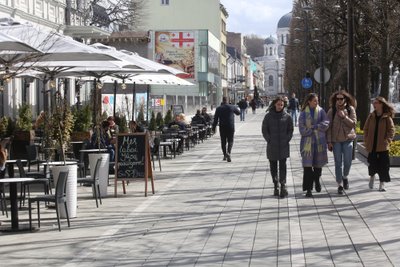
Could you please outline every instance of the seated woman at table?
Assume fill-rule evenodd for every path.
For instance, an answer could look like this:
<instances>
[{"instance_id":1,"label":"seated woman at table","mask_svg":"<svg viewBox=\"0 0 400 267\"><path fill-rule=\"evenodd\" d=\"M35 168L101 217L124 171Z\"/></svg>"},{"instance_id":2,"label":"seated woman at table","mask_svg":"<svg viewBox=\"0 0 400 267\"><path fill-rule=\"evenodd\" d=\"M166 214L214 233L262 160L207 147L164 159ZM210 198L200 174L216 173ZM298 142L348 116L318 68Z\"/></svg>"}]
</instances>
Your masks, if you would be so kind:
<instances>
[{"instance_id":1,"label":"seated woman at table","mask_svg":"<svg viewBox=\"0 0 400 267\"><path fill-rule=\"evenodd\" d=\"M186 128L185 115L182 113L179 114L175 116L175 120L173 122L169 123L168 128L176 128L176 127L180 130L185 130ZM178 126L173 126L176 125Z\"/></svg>"},{"instance_id":2,"label":"seated woman at table","mask_svg":"<svg viewBox=\"0 0 400 267\"><path fill-rule=\"evenodd\" d=\"M98 149L107 149L107 150L110 155L110 162L115 160L115 148L114 144L115 142L113 138L108 135L109 126L109 122L107 121L103 121L100 128L100 134L98 138L98 131L96 128L93 132L91 139L91 148Z\"/></svg>"}]
</instances>

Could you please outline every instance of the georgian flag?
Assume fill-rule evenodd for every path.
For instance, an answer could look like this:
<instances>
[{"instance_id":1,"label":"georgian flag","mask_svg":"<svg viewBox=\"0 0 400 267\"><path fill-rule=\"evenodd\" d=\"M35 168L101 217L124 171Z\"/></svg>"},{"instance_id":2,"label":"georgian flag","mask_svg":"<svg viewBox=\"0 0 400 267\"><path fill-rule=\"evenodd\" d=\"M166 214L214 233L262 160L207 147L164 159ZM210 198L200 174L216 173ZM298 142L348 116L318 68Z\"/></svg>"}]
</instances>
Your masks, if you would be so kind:
<instances>
[{"instance_id":1,"label":"georgian flag","mask_svg":"<svg viewBox=\"0 0 400 267\"><path fill-rule=\"evenodd\" d=\"M194 45L194 36L193 32L171 32L170 39L171 43L173 47L188 48L192 48Z\"/></svg>"}]
</instances>

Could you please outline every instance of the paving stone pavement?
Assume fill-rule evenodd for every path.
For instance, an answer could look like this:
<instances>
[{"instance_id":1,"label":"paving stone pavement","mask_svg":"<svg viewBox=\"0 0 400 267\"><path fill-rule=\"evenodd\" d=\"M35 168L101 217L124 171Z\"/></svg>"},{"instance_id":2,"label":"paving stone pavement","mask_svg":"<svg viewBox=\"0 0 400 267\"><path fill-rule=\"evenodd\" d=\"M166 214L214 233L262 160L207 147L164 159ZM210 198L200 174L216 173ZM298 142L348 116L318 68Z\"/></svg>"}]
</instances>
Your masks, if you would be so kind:
<instances>
[{"instance_id":1,"label":"paving stone pavement","mask_svg":"<svg viewBox=\"0 0 400 267\"><path fill-rule=\"evenodd\" d=\"M379 266L400 266L400 255L398 251L400 244L400 199L398 195L400 188L400 169L391 169L392 181L387 187L388 192L379 192L368 188L367 166L364 157L356 155L349 178L350 188L343 197L338 195L334 175L333 159L331 153L328 166L323 168L321 193L315 193L313 198L305 198L302 189L302 170L299 152L299 136L297 128L291 144L291 157L288 161L288 198L282 199L273 196L273 187L265 152L266 144L261 135L261 123L265 113L259 109L255 115L248 113L245 122L236 121L236 132L231 164L223 161L218 134L174 159L162 160L162 173L156 167L155 178L156 193L147 197L143 195L144 184L139 179L128 185L126 195L120 193L117 199L113 197L114 187L110 185L108 189L109 196L103 199L103 204L97 209L89 187L78 186L78 215L71 220L71 229L63 219L61 233L57 228L54 210L40 209L43 213L41 229L35 232L0 233L0 266L178 266ZM25 207L19 211L23 225L27 223L28 212ZM11 222L4 216L0 216L3 226Z\"/></svg>"}]
</instances>

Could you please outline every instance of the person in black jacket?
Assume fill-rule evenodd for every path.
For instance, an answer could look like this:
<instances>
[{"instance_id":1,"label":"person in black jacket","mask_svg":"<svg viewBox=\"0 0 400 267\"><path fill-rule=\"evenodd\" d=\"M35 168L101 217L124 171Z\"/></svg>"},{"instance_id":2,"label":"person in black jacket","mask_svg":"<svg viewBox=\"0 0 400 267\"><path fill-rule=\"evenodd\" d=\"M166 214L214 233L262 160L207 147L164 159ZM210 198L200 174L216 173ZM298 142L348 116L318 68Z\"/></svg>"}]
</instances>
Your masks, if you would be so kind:
<instances>
[{"instance_id":1,"label":"person in black jacket","mask_svg":"<svg viewBox=\"0 0 400 267\"><path fill-rule=\"evenodd\" d=\"M228 104L227 97L223 97L222 103L216 110L214 116L214 121L212 127L212 129L215 133L215 129L219 121L219 126L221 142L221 147L224 155L223 160L228 160L226 161L231 162L231 152L233 145L234 134L235 128L234 124L235 120L234 115L239 115L240 113L239 109L233 105ZM228 148L226 147L226 143L228 143Z\"/></svg>"}]
</instances>

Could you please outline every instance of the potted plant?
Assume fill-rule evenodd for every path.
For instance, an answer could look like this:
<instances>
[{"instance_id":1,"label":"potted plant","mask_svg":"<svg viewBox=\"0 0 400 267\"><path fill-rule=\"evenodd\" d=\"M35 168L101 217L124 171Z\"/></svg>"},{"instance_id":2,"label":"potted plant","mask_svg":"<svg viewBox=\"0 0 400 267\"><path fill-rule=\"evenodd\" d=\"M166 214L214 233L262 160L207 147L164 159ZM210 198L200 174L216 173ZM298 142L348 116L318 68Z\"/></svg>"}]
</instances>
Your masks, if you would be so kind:
<instances>
[{"instance_id":1,"label":"potted plant","mask_svg":"<svg viewBox=\"0 0 400 267\"><path fill-rule=\"evenodd\" d=\"M45 148L53 148L49 151L56 149L62 162L61 164L52 167L52 173L55 180L54 183L57 183L58 174L62 171L68 171L68 179L66 192L68 200L67 205L69 214L71 218L76 217L77 199L77 164L66 164L65 152L70 142L71 134L74 127L74 118L68 102L64 99L59 91L55 93L55 104L50 115L49 112L45 113L45 125L44 129L45 143ZM63 207L60 207L61 217L65 217L65 211Z\"/></svg>"},{"instance_id":2,"label":"potted plant","mask_svg":"<svg viewBox=\"0 0 400 267\"><path fill-rule=\"evenodd\" d=\"M164 120L161 112L157 112L156 119L157 130L162 130L162 129L164 125Z\"/></svg>"},{"instance_id":3,"label":"potted plant","mask_svg":"<svg viewBox=\"0 0 400 267\"><path fill-rule=\"evenodd\" d=\"M24 103L19 106L18 113L19 113L16 121L14 135L13 143L12 144L13 158L26 158L26 146L32 144L34 139L34 132L32 128L33 124L32 123L33 115L32 117L31 105L27 104L28 103Z\"/></svg>"},{"instance_id":4,"label":"potted plant","mask_svg":"<svg viewBox=\"0 0 400 267\"><path fill-rule=\"evenodd\" d=\"M167 125L173 121L172 112L171 110L168 110L165 116L164 120L164 124Z\"/></svg>"},{"instance_id":5,"label":"potted plant","mask_svg":"<svg viewBox=\"0 0 400 267\"><path fill-rule=\"evenodd\" d=\"M118 112L114 118L115 123L117 124L119 128L119 132L122 133L127 133L128 131L128 129L126 115L123 115L119 113Z\"/></svg>"},{"instance_id":6,"label":"potted plant","mask_svg":"<svg viewBox=\"0 0 400 267\"><path fill-rule=\"evenodd\" d=\"M148 129L154 137L155 133L154 133L157 128L156 120L154 112L152 111L151 115L151 119L150 120Z\"/></svg>"},{"instance_id":7,"label":"potted plant","mask_svg":"<svg viewBox=\"0 0 400 267\"><path fill-rule=\"evenodd\" d=\"M75 108L72 113L74 118L74 124L73 131L71 135L71 140L74 141L83 141L89 139L90 139L90 131L92 123L92 114L91 109L89 105L85 105L80 108Z\"/></svg>"}]
</instances>

